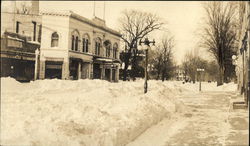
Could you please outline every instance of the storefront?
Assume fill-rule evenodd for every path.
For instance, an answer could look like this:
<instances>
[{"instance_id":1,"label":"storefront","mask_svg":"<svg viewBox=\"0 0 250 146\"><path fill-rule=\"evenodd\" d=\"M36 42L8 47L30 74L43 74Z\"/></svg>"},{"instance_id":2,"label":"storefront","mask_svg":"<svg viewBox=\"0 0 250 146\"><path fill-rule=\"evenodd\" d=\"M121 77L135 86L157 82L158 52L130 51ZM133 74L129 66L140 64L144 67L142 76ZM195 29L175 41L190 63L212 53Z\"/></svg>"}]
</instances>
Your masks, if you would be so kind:
<instances>
[{"instance_id":1,"label":"storefront","mask_svg":"<svg viewBox=\"0 0 250 146\"><path fill-rule=\"evenodd\" d=\"M80 79L82 79L91 78L91 74L92 56L90 55L77 52L70 51L69 54L69 79L75 80Z\"/></svg>"},{"instance_id":2,"label":"storefront","mask_svg":"<svg viewBox=\"0 0 250 146\"><path fill-rule=\"evenodd\" d=\"M18 34L7 32L2 36L1 41L1 77L7 77L9 76L14 78L19 81L25 82L27 81L34 80L35 67L35 63L36 59L35 50L40 48L40 45L27 42L25 37Z\"/></svg>"},{"instance_id":3,"label":"storefront","mask_svg":"<svg viewBox=\"0 0 250 146\"><path fill-rule=\"evenodd\" d=\"M60 79L62 78L62 68L63 62L61 61L45 61L45 78L47 79L51 79L55 78Z\"/></svg>"},{"instance_id":4,"label":"storefront","mask_svg":"<svg viewBox=\"0 0 250 146\"><path fill-rule=\"evenodd\" d=\"M93 73L94 79L101 79L106 80L112 82L118 82L119 78L119 62L115 61L115 60L104 58L95 58L93 68L94 68Z\"/></svg>"}]
</instances>

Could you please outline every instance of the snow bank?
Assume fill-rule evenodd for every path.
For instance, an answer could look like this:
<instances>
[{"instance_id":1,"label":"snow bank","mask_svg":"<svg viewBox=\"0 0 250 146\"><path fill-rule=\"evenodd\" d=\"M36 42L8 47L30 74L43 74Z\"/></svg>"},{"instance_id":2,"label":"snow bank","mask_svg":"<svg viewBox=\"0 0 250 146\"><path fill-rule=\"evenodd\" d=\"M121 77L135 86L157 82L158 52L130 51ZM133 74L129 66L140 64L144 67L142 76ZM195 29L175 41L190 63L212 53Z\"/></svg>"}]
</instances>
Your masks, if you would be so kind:
<instances>
[{"instance_id":1,"label":"snow bank","mask_svg":"<svg viewBox=\"0 0 250 146\"><path fill-rule=\"evenodd\" d=\"M124 145L134 139L151 126L155 124L165 117L177 112L183 112L186 108L175 98L184 91L183 85L177 82L148 81L149 89L147 94L143 94L143 80L132 82L127 82L111 83L106 81L96 80L79 80L75 81L63 80L39 80L29 83L20 83L11 78L1 78L1 145L45 145L49 146L64 145L82 145L101 146Z\"/></svg>"},{"instance_id":2,"label":"snow bank","mask_svg":"<svg viewBox=\"0 0 250 146\"><path fill-rule=\"evenodd\" d=\"M233 83L234 82L228 83L224 83L223 85L219 86L218 87L216 82L209 83L207 82L201 82L201 90L204 91L224 91L229 92L238 90L237 89L237 84ZM186 83L181 86L183 91L190 91L199 92L199 82L194 83L196 84L190 83Z\"/></svg>"}]
</instances>

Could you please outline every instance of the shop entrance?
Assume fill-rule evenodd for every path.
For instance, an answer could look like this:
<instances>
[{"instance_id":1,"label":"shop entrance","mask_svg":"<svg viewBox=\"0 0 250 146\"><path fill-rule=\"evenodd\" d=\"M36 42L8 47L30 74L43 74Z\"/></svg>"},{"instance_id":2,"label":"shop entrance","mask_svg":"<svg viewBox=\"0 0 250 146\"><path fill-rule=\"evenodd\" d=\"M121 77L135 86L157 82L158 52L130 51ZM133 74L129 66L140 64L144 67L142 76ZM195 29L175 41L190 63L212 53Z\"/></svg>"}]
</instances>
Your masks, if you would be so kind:
<instances>
[{"instance_id":1,"label":"shop entrance","mask_svg":"<svg viewBox=\"0 0 250 146\"><path fill-rule=\"evenodd\" d=\"M93 78L96 79L101 79L101 71L100 64L94 63L93 66Z\"/></svg>"},{"instance_id":2,"label":"shop entrance","mask_svg":"<svg viewBox=\"0 0 250 146\"><path fill-rule=\"evenodd\" d=\"M70 79L77 80L78 78L78 67L81 62L80 60L72 59L70 61Z\"/></svg>"},{"instance_id":3,"label":"shop entrance","mask_svg":"<svg viewBox=\"0 0 250 146\"><path fill-rule=\"evenodd\" d=\"M112 69L112 81L116 81L115 78L116 74L116 70L114 69Z\"/></svg>"},{"instance_id":4,"label":"shop entrance","mask_svg":"<svg viewBox=\"0 0 250 146\"><path fill-rule=\"evenodd\" d=\"M1 58L1 77L7 77L9 76L16 79L17 80L21 82L27 82L34 79L34 75L35 61L26 60L20 59L6 58L2 57L4 58Z\"/></svg>"},{"instance_id":5,"label":"shop entrance","mask_svg":"<svg viewBox=\"0 0 250 146\"><path fill-rule=\"evenodd\" d=\"M46 61L45 64L45 78L47 79L51 79L55 78L60 79L62 78L62 66L63 62L57 61Z\"/></svg>"},{"instance_id":6,"label":"shop entrance","mask_svg":"<svg viewBox=\"0 0 250 146\"><path fill-rule=\"evenodd\" d=\"M105 80L111 81L110 80L110 72L111 74L110 70L112 69L105 69Z\"/></svg>"}]
</instances>

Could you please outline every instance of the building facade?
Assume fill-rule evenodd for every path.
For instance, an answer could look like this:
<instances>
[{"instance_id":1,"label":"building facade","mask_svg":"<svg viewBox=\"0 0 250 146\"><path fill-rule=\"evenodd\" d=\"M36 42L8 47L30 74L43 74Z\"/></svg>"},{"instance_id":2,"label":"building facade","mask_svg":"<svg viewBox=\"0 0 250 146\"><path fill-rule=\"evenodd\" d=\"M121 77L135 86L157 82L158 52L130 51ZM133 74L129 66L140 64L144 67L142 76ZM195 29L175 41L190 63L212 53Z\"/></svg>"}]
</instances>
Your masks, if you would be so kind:
<instances>
[{"instance_id":1,"label":"building facade","mask_svg":"<svg viewBox=\"0 0 250 146\"><path fill-rule=\"evenodd\" d=\"M38 12L39 12L39 3L36 1L30 1L25 5L25 9L21 8L20 2L14 1L2 2L9 7L3 7L1 14L1 52L0 50L1 58L1 77L6 77L10 76L20 81L29 81L34 79L36 75L36 68L38 61L38 55L35 53L40 49L41 33L41 17Z\"/></svg>"},{"instance_id":2,"label":"building facade","mask_svg":"<svg viewBox=\"0 0 250 146\"><path fill-rule=\"evenodd\" d=\"M64 13L42 12L42 32L40 56L39 79L51 78L68 79L84 79L88 78L93 79L104 79L110 81L118 81L119 73L119 67L120 63L119 56L120 34L116 31L109 28L105 25L105 21L96 17L92 20L88 19L77 14L73 12L69 11Z\"/></svg>"},{"instance_id":3,"label":"building facade","mask_svg":"<svg viewBox=\"0 0 250 146\"><path fill-rule=\"evenodd\" d=\"M239 17L240 25L238 33L239 46L238 47L238 54L236 62L236 70L238 82L238 88L243 96L246 103L248 104L249 100L250 93L249 89L250 83L250 62L249 64L250 53L249 48L250 50L250 2L246 1L241 1L243 2L239 2Z\"/></svg>"}]
</instances>

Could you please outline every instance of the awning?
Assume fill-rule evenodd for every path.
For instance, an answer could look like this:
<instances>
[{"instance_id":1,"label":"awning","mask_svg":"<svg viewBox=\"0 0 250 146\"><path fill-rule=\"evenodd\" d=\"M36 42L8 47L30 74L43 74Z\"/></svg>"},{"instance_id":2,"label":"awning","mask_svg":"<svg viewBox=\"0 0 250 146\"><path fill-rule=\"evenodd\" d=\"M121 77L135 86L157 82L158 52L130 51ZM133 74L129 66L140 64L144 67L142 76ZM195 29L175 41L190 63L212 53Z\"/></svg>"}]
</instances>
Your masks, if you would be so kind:
<instances>
[{"instance_id":1,"label":"awning","mask_svg":"<svg viewBox=\"0 0 250 146\"><path fill-rule=\"evenodd\" d=\"M112 59L102 58L96 58L96 61L109 62L113 62L113 60Z\"/></svg>"}]
</instances>

